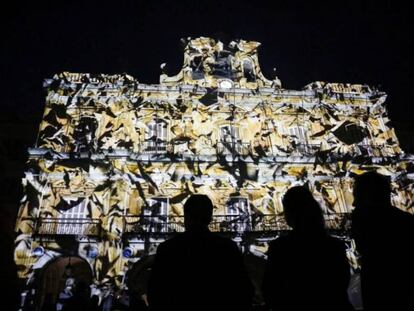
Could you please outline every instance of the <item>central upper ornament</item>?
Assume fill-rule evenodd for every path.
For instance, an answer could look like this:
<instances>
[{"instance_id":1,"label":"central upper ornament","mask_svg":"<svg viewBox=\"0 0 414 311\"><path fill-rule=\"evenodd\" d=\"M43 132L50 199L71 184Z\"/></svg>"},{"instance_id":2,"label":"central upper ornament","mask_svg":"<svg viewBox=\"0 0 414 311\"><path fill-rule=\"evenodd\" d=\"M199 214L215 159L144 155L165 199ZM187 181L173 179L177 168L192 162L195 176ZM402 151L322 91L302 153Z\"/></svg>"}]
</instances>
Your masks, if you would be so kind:
<instances>
[{"instance_id":1,"label":"central upper ornament","mask_svg":"<svg viewBox=\"0 0 414 311\"><path fill-rule=\"evenodd\" d=\"M212 88L243 88L254 89L260 87L264 87L281 88L281 82L276 76L274 80L269 80L264 77L261 71L258 60L257 50L260 45L260 42L239 40L231 41L226 47L221 41L217 41L211 38L201 37L194 39L189 38L183 39L185 43L184 56L184 62L181 70L176 76L168 76L164 71L160 77L160 83L164 85L171 86L182 84L197 85Z\"/></svg>"}]
</instances>

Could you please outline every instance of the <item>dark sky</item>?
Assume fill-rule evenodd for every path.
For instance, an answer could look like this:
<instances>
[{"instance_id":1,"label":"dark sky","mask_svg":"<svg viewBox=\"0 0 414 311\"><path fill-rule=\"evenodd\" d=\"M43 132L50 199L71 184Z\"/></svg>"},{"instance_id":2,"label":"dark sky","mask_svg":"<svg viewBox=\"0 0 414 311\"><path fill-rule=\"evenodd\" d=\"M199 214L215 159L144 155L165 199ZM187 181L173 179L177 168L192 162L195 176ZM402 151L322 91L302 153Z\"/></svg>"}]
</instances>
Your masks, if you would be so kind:
<instances>
[{"instance_id":1,"label":"dark sky","mask_svg":"<svg viewBox=\"0 0 414 311\"><path fill-rule=\"evenodd\" d=\"M260 53L261 68L267 77L272 77L274 66L285 88L296 89L316 80L363 83L379 85L390 95L388 102L391 115L396 122L413 122L411 98L413 93L412 87L413 51L411 10L395 1L333 1L329 4L304 4L297 1L248 1L188 1L117 1L110 4L74 4L69 1L65 4L39 5L37 0L32 5L19 3L14 7L4 10L1 60L5 62L5 68L2 72L2 85L7 86L2 103L15 112L29 111L37 115L42 111L44 102L41 85L43 79L61 71L116 73L127 72L144 83L158 83L159 64L166 61L174 74L178 71L182 61L182 52L179 41L181 37L207 35L228 39L239 38L255 40L262 42Z\"/></svg>"},{"instance_id":2,"label":"dark sky","mask_svg":"<svg viewBox=\"0 0 414 311\"><path fill-rule=\"evenodd\" d=\"M129 73L143 83L158 83L161 62L167 62L173 75L179 71L183 58L180 38L189 36L194 37L201 35L219 37L225 40L241 38L260 41L262 45L259 54L262 70L268 78L273 78L273 66L286 89L298 89L315 80L335 82L365 83L378 86L389 94L387 102L391 117L401 141L412 147L414 123L413 104L413 40L412 36L413 20L411 10L401 1L330 1L326 4L294 1L204 1L200 0L174 1L154 1L114 1L110 3L65 1L58 4L42 4L34 0L30 5L14 0L14 6L1 9L1 30L2 46L0 50L2 90L1 106L2 148L8 150L10 142L15 141L15 151L9 153L8 157L15 157L20 164L25 162L25 148L34 143L44 104L43 79L62 71L105 73Z\"/></svg>"}]
</instances>

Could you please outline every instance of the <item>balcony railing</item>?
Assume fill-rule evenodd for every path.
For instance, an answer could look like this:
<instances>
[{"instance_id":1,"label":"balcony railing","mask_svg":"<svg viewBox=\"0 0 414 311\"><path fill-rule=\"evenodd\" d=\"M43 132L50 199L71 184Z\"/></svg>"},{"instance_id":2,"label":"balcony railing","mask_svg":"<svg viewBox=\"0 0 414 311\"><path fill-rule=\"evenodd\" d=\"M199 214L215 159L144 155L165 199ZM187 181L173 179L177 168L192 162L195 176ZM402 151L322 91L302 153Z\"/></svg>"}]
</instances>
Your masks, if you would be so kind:
<instances>
[{"instance_id":1,"label":"balcony railing","mask_svg":"<svg viewBox=\"0 0 414 311\"><path fill-rule=\"evenodd\" d=\"M263 232L277 232L286 231L291 229L287 224L283 215L254 215L245 214L241 215L214 215L208 228L213 232L232 233L242 234L240 233ZM70 235L99 236L101 228L100 219L80 218L39 218L35 232L38 235ZM155 233L164 234L184 232L184 216L125 216L124 220L124 232L132 234L146 234ZM337 213L333 214L324 214L326 227L330 231L334 231L340 234L345 234L350 230L351 224L350 213Z\"/></svg>"},{"instance_id":2,"label":"balcony railing","mask_svg":"<svg viewBox=\"0 0 414 311\"><path fill-rule=\"evenodd\" d=\"M126 216L124 219L124 233L165 233L184 232L184 220L183 216L149 216L144 215L140 216Z\"/></svg>"},{"instance_id":3,"label":"balcony railing","mask_svg":"<svg viewBox=\"0 0 414 311\"><path fill-rule=\"evenodd\" d=\"M146 154L160 154L169 152L173 152L173 146L172 144L165 141L156 142L150 141L146 141L141 144L141 153Z\"/></svg>"},{"instance_id":4,"label":"balcony railing","mask_svg":"<svg viewBox=\"0 0 414 311\"><path fill-rule=\"evenodd\" d=\"M209 226L210 231L215 232L229 233L270 232L278 232L291 230L285 220L284 216L280 215L246 215L214 215ZM184 232L184 216L126 216L124 224L124 233L131 234L166 233L171 233ZM346 234L350 228L350 214L346 213L339 213L335 214L328 214L324 216L327 230L337 232L341 234Z\"/></svg>"},{"instance_id":5,"label":"balcony railing","mask_svg":"<svg viewBox=\"0 0 414 311\"><path fill-rule=\"evenodd\" d=\"M302 143L298 143L300 144L296 144L293 148L293 153L299 154L302 155L315 155L320 149L321 144L314 144Z\"/></svg>"},{"instance_id":6,"label":"balcony railing","mask_svg":"<svg viewBox=\"0 0 414 311\"><path fill-rule=\"evenodd\" d=\"M220 141L215 144L211 143L211 147L216 149L216 154L221 155L225 155L229 154L234 155L255 155L278 156L301 155L315 155L320 148L320 144L310 144L306 143L286 146L278 146L274 145L266 147L247 142L236 141L232 142L226 142ZM177 153L182 153L186 150L189 150L188 143L179 144L175 144L165 141L156 142L148 141L140 144L140 152L143 154L154 154ZM199 154L203 154L202 150Z\"/></svg>"},{"instance_id":7,"label":"balcony railing","mask_svg":"<svg viewBox=\"0 0 414 311\"><path fill-rule=\"evenodd\" d=\"M80 218L40 218L38 221L35 232L38 235L73 235L94 236L98 236L100 233L100 219Z\"/></svg>"},{"instance_id":8,"label":"balcony railing","mask_svg":"<svg viewBox=\"0 0 414 311\"><path fill-rule=\"evenodd\" d=\"M247 155L251 153L251 145L250 143L236 142L226 142L220 141L219 143L218 141L216 146L217 154L223 155L228 154Z\"/></svg>"},{"instance_id":9,"label":"balcony railing","mask_svg":"<svg viewBox=\"0 0 414 311\"><path fill-rule=\"evenodd\" d=\"M263 146L245 142L237 141L226 142L220 141L215 144L216 154L221 155L228 155L226 154L238 155L281 156L301 155L304 156L316 156L320 148L321 144L297 143L290 145L280 145ZM156 154L175 153L180 154L189 149L189 143L175 144L165 141L156 142L148 141L142 143L140 146L140 152L144 154ZM396 156L396 152L392 146L365 145L359 144L354 146L351 152L357 155L380 157ZM214 148L214 145L211 141L211 147ZM199 154L203 154L202 150Z\"/></svg>"},{"instance_id":10,"label":"balcony railing","mask_svg":"<svg viewBox=\"0 0 414 311\"><path fill-rule=\"evenodd\" d=\"M349 213L333 213L331 214L326 214L324 215L325 221L325 227L329 230L339 232L349 232L351 228L351 214Z\"/></svg>"},{"instance_id":11,"label":"balcony railing","mask_svg":"<svg viewBox=\"0 0 414 311\"><path fill-rule=\"evenodd\" d=\"M376 157L389 157L395 156L399 153L394 150L394 147L390 146L369 145L365 144L357 144L355 152L359 155L371 156Z\"/></svg>"}]
</instances>

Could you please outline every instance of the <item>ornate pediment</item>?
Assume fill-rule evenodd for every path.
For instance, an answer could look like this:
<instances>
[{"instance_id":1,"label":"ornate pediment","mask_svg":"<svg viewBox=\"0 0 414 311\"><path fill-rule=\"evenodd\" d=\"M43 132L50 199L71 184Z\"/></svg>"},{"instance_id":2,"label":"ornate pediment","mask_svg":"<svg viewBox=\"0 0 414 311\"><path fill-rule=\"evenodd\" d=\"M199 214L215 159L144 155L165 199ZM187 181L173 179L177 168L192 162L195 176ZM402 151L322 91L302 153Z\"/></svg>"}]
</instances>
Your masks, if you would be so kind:
<instances>
[{"instance_id":1,"label":"ornate pediment","mask_svg":"<svg viewBox=\"0 0 414 311\"><path fill-rule=\"evenodd\" d=\"M193 39L189 38L183 40L185 44L184 53L184 62L181 70L176 76L168 76L164 71L160 77L160 83L168 86L172 86L182 84L197 85L212 88L218 87L225 88L233 88L231 87L254 89L258 87L266 87L281 88L281 82L276 76L273 80L269 80L264 77L261 71L259 64L257 50L261 43L254 41L236 40L231 42L227 45L220 41L205 37L201 37ZM164 63L161 68L165 67Z\"/></svg>"}]
</instances>

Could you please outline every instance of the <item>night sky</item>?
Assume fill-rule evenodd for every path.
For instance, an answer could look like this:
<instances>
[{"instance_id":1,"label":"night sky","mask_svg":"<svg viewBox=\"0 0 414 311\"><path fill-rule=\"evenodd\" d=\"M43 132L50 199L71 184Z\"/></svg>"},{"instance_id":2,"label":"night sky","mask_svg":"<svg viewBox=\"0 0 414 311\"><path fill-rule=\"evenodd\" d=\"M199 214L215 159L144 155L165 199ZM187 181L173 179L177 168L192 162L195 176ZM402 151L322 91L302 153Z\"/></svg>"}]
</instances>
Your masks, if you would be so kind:
<instances>
[{"instance_id":1,"label":"night sky","mask_svg":"<svg viewBox=\"0 0 414 311\"><path fill-rule=\"evenodd\" d=\"M365 83L376 86L389 94L387 104L391 118L404 148L413 152L414 111L412 100L414 93L412 72L414 67L412 30L413 20L411 11L404 2L390 1L332 1L328 4L315 4L309 1L304 4L297 1L189 1L112 1L111 4L66 2L59 4L40 4L37 0L28 5L17 1L12 7L2 8L1 29L2 46L0 50L2 67L1 72L2 85L1 144L2 167L5 177L1 187L11 209L17 209L27 147L34 144L43 109L46 95L42 89L42 80L62 71L85 72L114 74L126 72L144 83L159 83L160 63L167 62L171 76L179 72L182 63L183 53L179 38L186 37L209 36L228 41L239 38L262 42L259 58L264 75L271 80L274 76L274 66L285 89L301 89L304 85L317 80L348 83Z\"/></svg>"}]
</instances>

